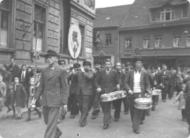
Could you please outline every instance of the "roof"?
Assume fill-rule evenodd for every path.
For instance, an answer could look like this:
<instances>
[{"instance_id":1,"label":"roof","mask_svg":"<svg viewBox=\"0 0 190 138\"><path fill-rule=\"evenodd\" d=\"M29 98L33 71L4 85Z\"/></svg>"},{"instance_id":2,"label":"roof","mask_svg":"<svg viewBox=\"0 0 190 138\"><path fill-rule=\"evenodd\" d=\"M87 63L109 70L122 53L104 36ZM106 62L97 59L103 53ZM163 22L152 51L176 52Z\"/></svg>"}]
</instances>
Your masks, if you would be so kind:
<instances>
[{"instance_id":1,"label":"roof","mask_svg":"<svg viewBox=\"0 0 190 138\"><path fill-rule=\"evenodd\" d=\"M187 4L187 0L136 0L133 5L130 6L129 14L125 18L122 22L121 28L132 28L141 26L145 26L152 25L149 18L150 14L150 9L160 7L166 5L166 4L175 5Z\"/></svg>"},{"instance_id":2,"label":"roof","mask_svg":"<svg viewBox=\"0 0 190 138\"><path fill-rule=\"evenodd\" d=\"M189 2L186 0L135 0L135 1L133 4L129 5L118 6L114 7L102 8L98 8L96 11L96 18L94 22L94 27L97 28L116 27L120 27L121 30L125 28L130 29L130 28L133 29L141 27L143 27L147 28L148 26L151 27L163 26L163 23L152 23L150 20L150 10L153 8L158 8L168 4L171 5L179 5L186 4ZM181 20L177 21L174 22L179 25L181 22ZM173 22L171 23L167 23L168 24L166 25L172 24L173 26ZM165 22L164 25L165 26L166 23Z\"/></svg>"},{"instance_id":3,"label":"roof","mask_svg":"<svg viewBox=\"0 0 190 138\"><path fill-rule=\"evenodd\" d=\"M97 8L96 11L96 18L94 22L94 27L96 28L113 27L118 27L120 26L122 21L125 17L126 16L128 15L129 7L132 5L125 5L121 6L112 7L104 8Z\"/></svg>"}]
</instances>

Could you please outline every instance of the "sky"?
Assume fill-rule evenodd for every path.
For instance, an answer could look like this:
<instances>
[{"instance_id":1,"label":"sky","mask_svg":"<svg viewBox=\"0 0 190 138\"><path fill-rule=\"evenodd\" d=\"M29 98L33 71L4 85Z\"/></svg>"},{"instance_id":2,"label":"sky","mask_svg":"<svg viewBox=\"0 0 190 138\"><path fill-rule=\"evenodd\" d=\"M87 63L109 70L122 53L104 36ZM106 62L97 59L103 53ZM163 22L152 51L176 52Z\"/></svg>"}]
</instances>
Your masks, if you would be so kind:
<instances>
[{"instance_id":1,"label":"sky","mask_svg":"<svg viewBox=\"0 0 190 138\"><path fill-rule=\"evenodd\" d=\"M108 7L122 5L130 4L134 2L134 0L95 0L96 2L96 8Z\"/></svg>"}]
</instances>

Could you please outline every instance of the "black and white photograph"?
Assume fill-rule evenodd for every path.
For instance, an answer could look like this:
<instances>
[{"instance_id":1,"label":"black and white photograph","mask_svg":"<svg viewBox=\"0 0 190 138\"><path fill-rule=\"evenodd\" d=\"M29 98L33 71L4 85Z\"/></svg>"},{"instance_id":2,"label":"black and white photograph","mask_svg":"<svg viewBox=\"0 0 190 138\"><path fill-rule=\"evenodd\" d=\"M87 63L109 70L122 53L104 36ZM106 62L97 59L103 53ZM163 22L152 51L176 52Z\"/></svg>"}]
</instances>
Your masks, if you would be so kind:
<instances>
[{"instance_id":1,"label":"black and white photograph","mask_svg":"<svg viewBox=\"0 0 190 138\"><path fill-rule=\"evenodd\" d=\"M0 0L0 138L190 138L190 0Z\"/></svg>"}]
</instances>

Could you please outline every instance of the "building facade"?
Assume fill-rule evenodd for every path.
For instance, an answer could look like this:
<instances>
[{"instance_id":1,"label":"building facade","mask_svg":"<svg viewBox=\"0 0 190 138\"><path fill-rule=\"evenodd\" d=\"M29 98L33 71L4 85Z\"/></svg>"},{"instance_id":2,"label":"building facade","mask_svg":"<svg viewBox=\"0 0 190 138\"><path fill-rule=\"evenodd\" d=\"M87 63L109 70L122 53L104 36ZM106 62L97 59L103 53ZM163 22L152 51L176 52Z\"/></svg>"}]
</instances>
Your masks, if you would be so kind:
<instances>
[{"instance_id":1,"label":"building facade","mask_svg":"<svg viewBox=\"0 0 190 138\"><path fill-rule=\"evenodd\" d=\"M93 26L93 20L95 15L95 11L94 6L95 1L91 0L91 3L86 3L84 2L72 0L71 1L65 0L9 0L2 0L0 7L0 19L1 23L0 34L0 63L7 63L10 57L14 55L18 63L25 63L30 64L35 61L37 63L45 63L45 59L40 56L49 49L52 49L59 53L61 58L67 60L68 63L72 59L68 51L68 34L69 28L72 23L74 17L79 23L81 18L78 18L78 15L75 15L73 10L76 8L76 13L82 13L84 18L87 20L83 24L83 34L81 30L82 37L84 40L82 45L82 49L86 49L86 43L88 37L88 40L90 36L92 40L92 31L86 31L88 30L92 30ZM86 55L86 51L83 51L79 59L84 59ZM92 60L92 53L90 57L88 54L89 60ZM91 47L89 43L89 48L92 48L92 41L91 43ZM89 7L90 4L93 6Z\"/></svg>"},{"instance_id":2,"label":"building facade","mask_svg":"<svg viewBox=\"0 0 190 138\"><path fill-rule=\"evenodd\" d=\"M122 63L133 62L137 59L140 59L144 61L146 67L151 66L157 66L162 64L166 64L171 67L180 66L190 66L189 59L190 61L190 46L189 48L190 40L190 11L189 2L186 0L137 0L131 5L129 5L129 9L122 21L119 27L119 45L115 45L119 48L119 58Z\"/></svg>"},{"instance_id":3,"label":"building facade","mask_svg":"<svg viewBox=\"0 0 190 138\"><path fill-rule=\"evenodd\" d=\"M104 64L106 60L108 60L109 59L112 63L113 64L118 61L120 60L120 56L119 51L120 51L119 42L119 28L123 19L124 19L129 9L129 5L123 5L125 6L112 7L96 9L96 18L94 22L94 46L93 50L94 62L96 64Z\"/></svg>"}]
</instances>

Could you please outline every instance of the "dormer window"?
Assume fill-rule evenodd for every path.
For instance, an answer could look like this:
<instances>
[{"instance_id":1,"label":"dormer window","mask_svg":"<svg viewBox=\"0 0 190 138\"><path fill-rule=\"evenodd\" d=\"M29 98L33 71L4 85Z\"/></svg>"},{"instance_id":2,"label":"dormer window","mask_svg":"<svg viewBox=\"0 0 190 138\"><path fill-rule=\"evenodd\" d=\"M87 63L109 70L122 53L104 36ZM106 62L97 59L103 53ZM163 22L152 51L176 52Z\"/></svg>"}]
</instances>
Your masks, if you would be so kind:
<instances>
[{"instance_id":1,"label":"dormer window","mask_svg":"<svg viewBox=\"0 0 190 138\"><path fill-rule=\"evenodd\" d=\"M161 11L160 14L160 20L163 21L170 21L174 20L174 11L171 9L165 9Z\"/></svg>"}]
</instances>

